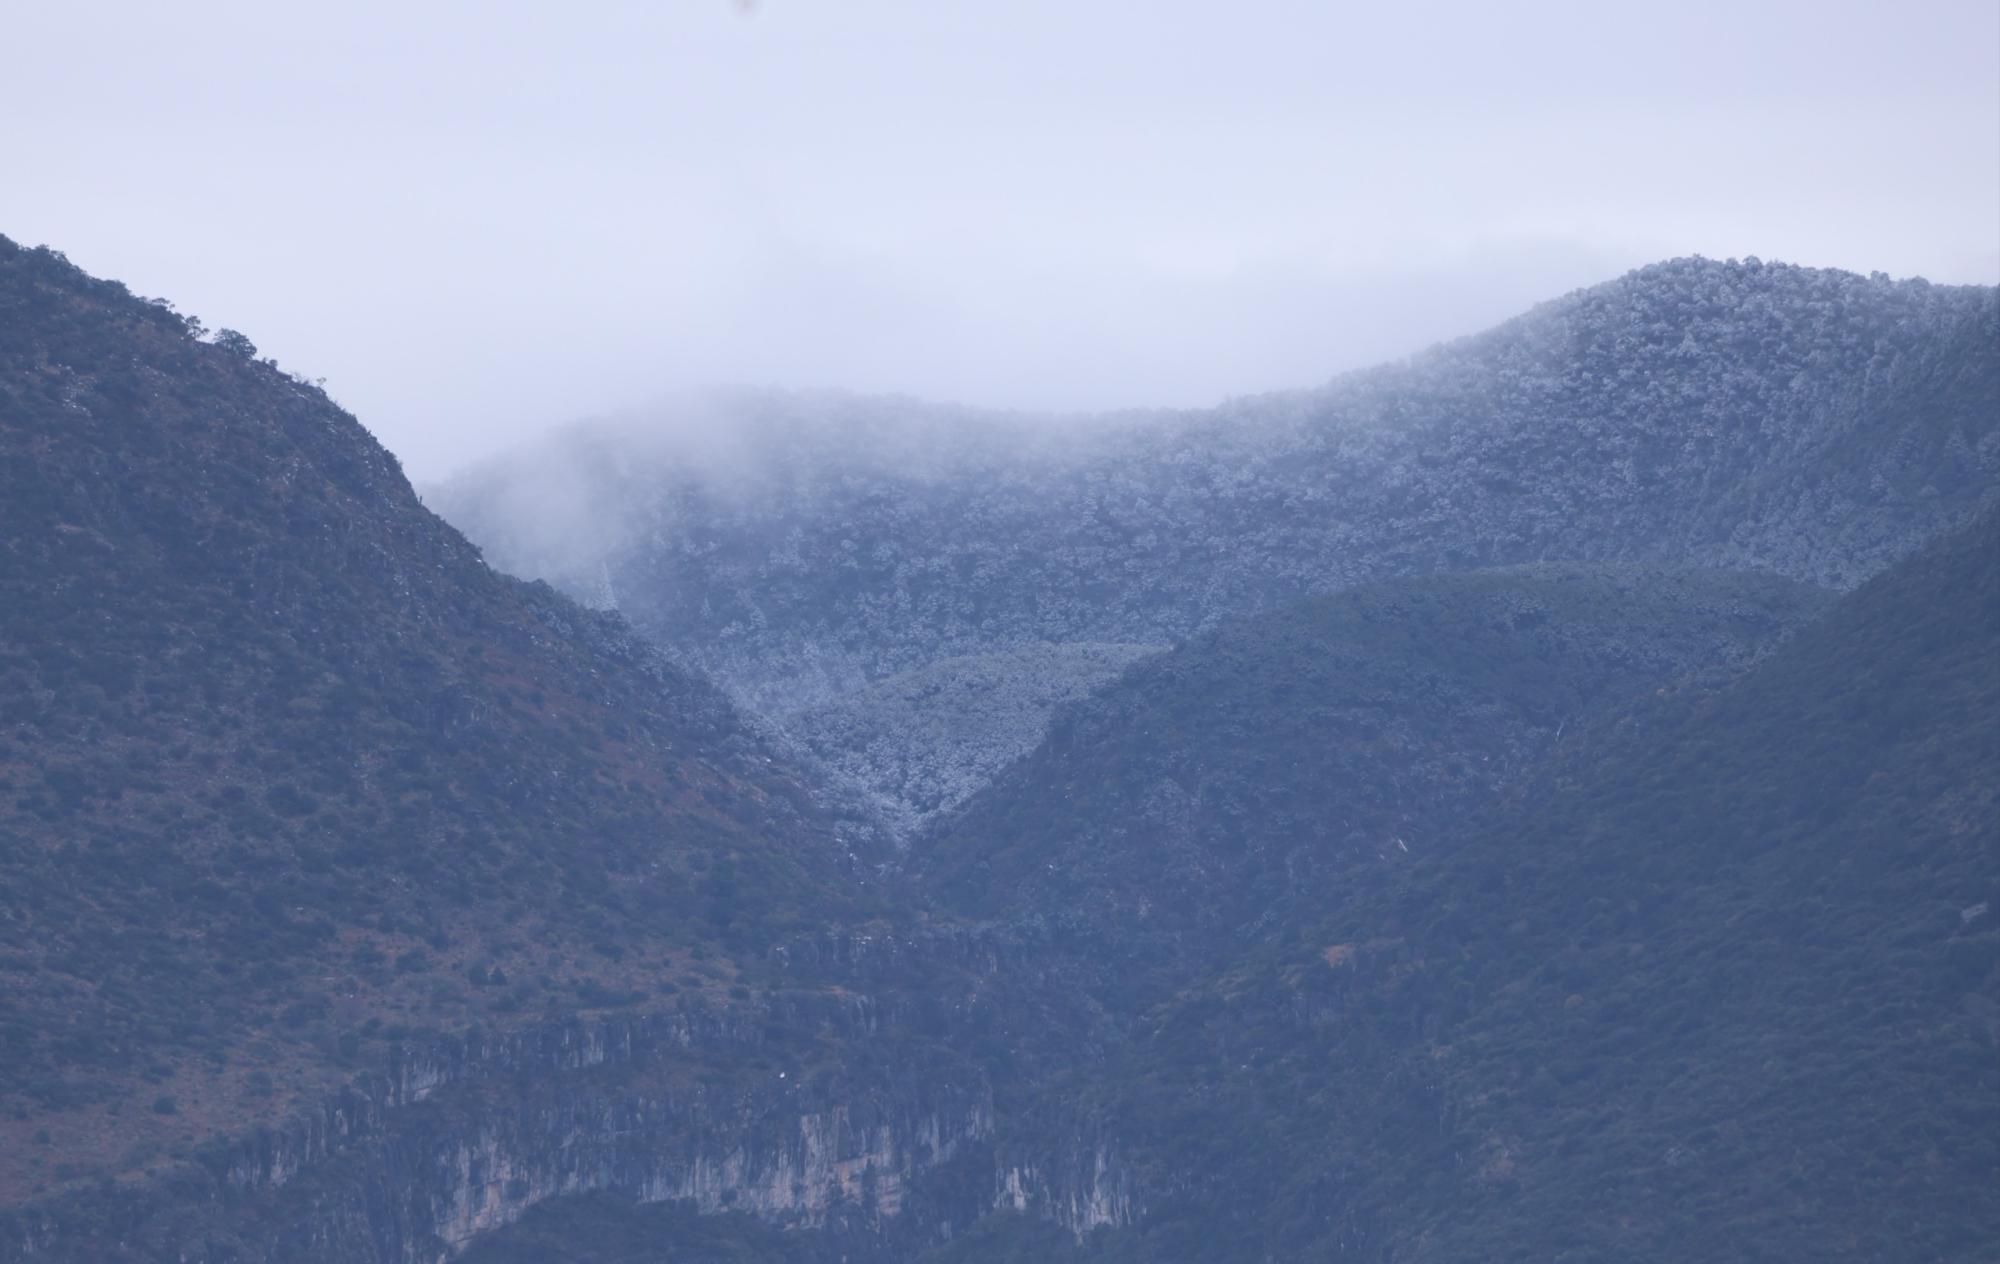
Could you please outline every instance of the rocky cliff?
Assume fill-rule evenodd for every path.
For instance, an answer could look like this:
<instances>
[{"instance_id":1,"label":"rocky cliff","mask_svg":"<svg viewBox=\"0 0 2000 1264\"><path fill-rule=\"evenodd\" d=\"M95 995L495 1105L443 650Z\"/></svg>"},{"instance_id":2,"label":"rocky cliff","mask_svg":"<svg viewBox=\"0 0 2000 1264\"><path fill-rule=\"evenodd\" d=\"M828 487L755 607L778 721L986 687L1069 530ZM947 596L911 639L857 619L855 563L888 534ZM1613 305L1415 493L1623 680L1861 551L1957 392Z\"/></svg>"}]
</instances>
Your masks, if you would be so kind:
<instances>
[{"instance_id":1,"label":"rocky cliff","mask_svg":"<svg viewBox=\"0 0 2000 1264\"><path fill-rule=\"evenodd\" d=\"M302 1261L436 1264L542 1203L592 1193L750 1217L782 1229L811 1230L816 1250L852 1250L867 1258L906 1257L999 1209L1023 1212L1076 1233L1132 1223L1146 1204L1113 1139L1063 1111L1041 1113L1030 1130L996 1119L995 1088L959 1018L938 1019L932 994L903 991L878 1000L858 993L772 992L759 999L621 1017L575 1018L394 1049L384 1071L369 1073L284 1121L204 1143L185 1160L137 1181L106 1181L0 1216L0 1259L11 1261ZM785 957L846 963L859 975L900 971L908 958L997 962L992 945L833 939L794 945Z\"/></svg>"}]
</instances>

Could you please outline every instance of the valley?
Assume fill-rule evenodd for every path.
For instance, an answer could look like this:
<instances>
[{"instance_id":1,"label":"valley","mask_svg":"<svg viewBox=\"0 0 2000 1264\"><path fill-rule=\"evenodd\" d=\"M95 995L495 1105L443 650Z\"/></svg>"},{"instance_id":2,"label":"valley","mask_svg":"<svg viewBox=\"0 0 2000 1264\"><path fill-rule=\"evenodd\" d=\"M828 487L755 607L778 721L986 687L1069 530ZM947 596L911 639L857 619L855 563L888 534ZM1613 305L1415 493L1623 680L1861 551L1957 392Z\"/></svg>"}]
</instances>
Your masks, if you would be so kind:
<instances>
[{"instance_id":1,"label":"valley","mask_svg":"<svg viewBox=\"0 0 2000 1264\"><path fill-rule=\"evenodd\" d=\"M0 1261L655 1264L692 1259L835 1262L1979 1258L2000 1231L2000 292L1757 262L1675 259L1543 304L1492 331L1323 385L1191 411L1038 418L859 396L724 391L565 430L418 493L391 454L317 386L60 256L0 241Z\"/></svg>"}]
</instances>

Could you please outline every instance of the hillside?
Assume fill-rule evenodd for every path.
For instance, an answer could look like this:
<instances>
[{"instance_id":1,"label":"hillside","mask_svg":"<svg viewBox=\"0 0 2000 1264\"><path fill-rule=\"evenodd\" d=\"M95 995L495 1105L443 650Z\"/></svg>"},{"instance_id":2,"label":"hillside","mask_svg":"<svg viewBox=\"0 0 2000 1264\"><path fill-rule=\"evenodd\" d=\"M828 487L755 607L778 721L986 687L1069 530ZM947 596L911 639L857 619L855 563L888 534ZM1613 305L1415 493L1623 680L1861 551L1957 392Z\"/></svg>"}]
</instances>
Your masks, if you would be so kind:
<instances>
[{"instance_id":1,"label":"hillside","mask_svg":"<svg viewBox=\"0 0 2000 1264\"><path fill-rule=\"evenodd\" d=\"M1061 704L1082 699L1118 677L1129 665L1161 649L1156 646L1077 643L1065 645L1036 645L971 658L949 659L878 680L834 700L775 718L779 727L803 745L834 777L857 788L901 835L911 837L979 790L997 771L1039 745L1051 713Z\"/></svg>"},{"instance_id":2,"label":"hillside","mask_svg":"<svg viewBox=\"0 0 2000 1264\"><path fill-rule=\"evenodd\" d=\"M1102 836L1039 834L998 813L1000 839L1047 844L975 891L1018 922L1018 950L1075 963L1122 1013L1008 1094L995 1145L1019 1154L1053 1103L1093 1122L1097 1199L1063 1211L994 1190L988 1215L915 1256L926 1263L1353 1260L1983 1259L1999 1225L2000 945L1992 923L2000 830L2000 516L1991 516L1839 599L1764 576L1547 568L1385 584L1240 621L1138 666L1103 695L1065 708L1050 739L954 818L962 829L1011 787L1055 820L1094 819ZM820 1244L765 1236L751 1223L688 1226L674 1208L561 1200L484 1244L482 1259L664 1264L681 1240L745 1259L814 1259ZM1331 875L1268 849L1288 837L1287 804L1314 821L1389 810L1430 814L1422 847L1363 856ZM1187 834L1216 851L1192 882L1147 822L1115 835L1148 772L1195 767L1226 792L1203 799ZM1170 961L1174 937L1150 929L1178 917L1199 943L1153 988L1144 954ZM1509 739L1534 748L1502 777L1466 779L1464 768ZM1433 761L1397 781L1396 730L1421 726ZM1039 1039L1003 1001L991 1020L1016 1044ZM1225 918L1262 899L1267 914L1247 936ZM940 899L969 899L945 864ZM1149 912L1119 902L1135 890L1155 897Z\"/></svg>"},{"instance_id":3,"label":"hillside","mask_svg":"<svg viewBox=\"0 0 2000 1264\"><path fill-rule=\"evenodd\" d=\"M1292 1110L1314 1119L1329 1092L1290 1063L1249 1102L1230 1095L1243 1060L1296 1039L1282 1022L1209 1001L1214 993L1236 996L1297 944L1335 909L1462 842L1465 825L1535 779L1565 732L1590 732L1634 702L1729 680L1830 602L1826 591L1765 575L1546 566L1379 584L1231 622L1174 650L1142 659L1095 695L1064 705L1049 736L915 844L909 865L935 912L986 924L977 940L996 966L954 999L974 1057L995 1085L992 1144L1002 1169L977 1222L930 1247L940 1261L1058 1257L1083 1233L1114 1258L1215 1258L1224 1239L1269 1245L1248 1227L1300 1215L1295 1187L1246 1185L1234 1175L1321 1161L1318 1151L1255 1153L1295 1134L1277 1118ZM720 1258L816 1258L823 1245L760 1236L754 1225L687 1227L683 1210L599 1199L561 1200L481 1244L479 1259L659 1264L695 1240ZM1361 1060L1351 1090L1368 1097L1395 1086L1378 1062ZM1347 1198L1314 1190L1302 1204L1344 1215ZM1082 1180L1064 1171L1080 1132L1086 1147ZM1380 1163L1421 1163L1428 1150L1386 1153ZM1076 996L1058 1011L1028 999Z\"/></svg>"},{"instance_id":4,"label":"hillside","mask_svg":"<svg viewBox=\"0 0 2000 1264\"><path fill-rule=\"evenodd\" d=\"M1352 889L1150 1010L1128 1057L1050 1089L1099 1104L1117 1126L1163 1210L1131 1231L1094 1236L1076 1259L1221 1261L1339 1257L1417 1261L1590 1259L1961 1260L1989 1258L2000 1228L2000 889L2000 515L1992 515L1862 587L1731 684L1648 699L1604 721L1464 835L1394 868L1360 872ZM1013 1235L938 1258L1005 1260Z\"/></svg>"},{"instance_id":5,"label":"hillside","mask_svg":"<svg viewBox=\"0 0 2000 1264\"><path fill-rule=\"evenodd\" d=\"M650 415L576 427L431 490L431 501L502 567L619 607L640 630L770 715L789 713L929 663L1046 643L1172 644L1223 618L1377 578L1553 560L1772 570L1808 582L1849 587L1987 500L2000 472L2000 294L1783 265L1684 258L1545 304L1487 333L1308 391L1241 399L1206 412L1085 418L1006 417L890 399L734 394L683 401Z\"/></svg>"},{"instance_id":6,"label":"hillside","mask_svg":"<svg viewBox=\"0 0 2000 1264\"><path fill-rule=\"evenodd\" d=\"M543 572L599 607L499 573L418 499L389 455L321 391L170 309L0 238L0 1260L12 1264L434 1264L440 1260L1120 1261L1963 1260L2000 1236L2000 535L1995 294L1751 264L1661 264L1402 365L1203 414L1107 418L1082 428L870 400L718 395L685 434L584 427L443 492L501 562Z\"/></svg>"},{"instance_id":7,"label":"hillside","mask_svg":"<svg viewBox=\"0 0 2000 1264\"><path fill-rule=\"evenodd\" d=\"M0 238L0 946L0 1189L8 1198L138 1162L321 1093L424 1033L660 1000L682 983L719 994L737 973L731 957L874 908L841 822L750 732L716 689L669 665L617 621L485 568L472 546L420 505L393 459L328 398L226 337L209 342L172 311Z\"/></svg>"},{"instance_id":8,"label":"hillside","mask_svg":"<svg viewBox=\"0 0 2000 1264\"><path fill-rule=\"evenodd\" d=\"M1353 871L1401 867L1451 842L1469 817L1526 776L1564 737L1639 694L1682 687L1695 673L1737 671L1790 627L1824 607L1824 591L1766 575L1550 566L1386 582L1236 620L1131 669L1113 686L1060 712L1047 739L918 844L911 862L943 905L967 915L1035 924L1138 967L1164 954L1206 959L1289 925L1341 894Z\"/></svg>"}]
</instances>

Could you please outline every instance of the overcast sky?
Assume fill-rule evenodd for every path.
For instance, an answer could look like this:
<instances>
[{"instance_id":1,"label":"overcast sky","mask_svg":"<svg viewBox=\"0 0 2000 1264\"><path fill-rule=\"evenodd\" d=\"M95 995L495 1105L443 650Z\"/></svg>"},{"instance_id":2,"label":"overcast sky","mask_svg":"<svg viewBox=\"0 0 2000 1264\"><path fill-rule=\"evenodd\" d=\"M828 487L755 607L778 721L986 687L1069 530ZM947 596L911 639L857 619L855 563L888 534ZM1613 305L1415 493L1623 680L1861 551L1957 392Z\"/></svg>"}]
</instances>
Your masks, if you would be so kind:
<instances>
[{"instance_id":1,"label":"overcast sky","mask_svg":"<svg viewBox=\"0 0 2000 1264\"><path fill-rule=\"evenodd\" d=\"M1025 409L1209 403L1229 394L1299 385L1481 327L1538 301L1662 256L1741 254L1952 281L2000 280L2000 4L1984 0L1353 4L1233 0L760 0L647 0L643 3L47 3L7 4L0 92L0 231L249 335L288 369L319 377L424 480L547 425L711 381L889 390Z\"/></svg>"}]
</instances>

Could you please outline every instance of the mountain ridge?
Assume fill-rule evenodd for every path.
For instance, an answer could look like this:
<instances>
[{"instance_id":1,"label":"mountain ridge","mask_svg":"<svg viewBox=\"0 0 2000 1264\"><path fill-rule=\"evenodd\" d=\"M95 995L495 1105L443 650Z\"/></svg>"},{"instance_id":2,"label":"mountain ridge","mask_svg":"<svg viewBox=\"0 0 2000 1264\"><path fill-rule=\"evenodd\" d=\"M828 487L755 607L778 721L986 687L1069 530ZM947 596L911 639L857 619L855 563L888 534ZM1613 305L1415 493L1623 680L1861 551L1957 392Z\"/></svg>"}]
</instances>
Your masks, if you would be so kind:
<instances>
[{"instance_id":1,"label":"mountain ridge","mask_svg":"<svg viewBox=\"0 0 2000 1264\"><path fill-rule=\"evenodd\" d=\"M420 506L391 455L321 393L230 345L205 343L173 312L0 238L0 773L0 960L7 1187L51 1182L55 1168L119 1160L94 1139L121 1129L105 1112L133 1107L132 1129L178 1138L208 1119L260 1111L273 1093L314 1093L409 1028L509 1021L525 1006L632 1004L637 949L683 963L761 924L872 916L865 833L854 833L712 686L670 665L617 619L486 568L456 531ZM225 1055L246 1040L269 1042L278 1083Z\"/></svg>"},{"instance_id":2,"label":"mountain ridge","mask_svg":"<svg viewBox=\"0 0 2000 1264\"><path fill-rule=\"evenodd\" d=\"M1563 733L1644 692L1678 690L1741 671L1826 607L1826 592L1765 575L1552 565L1381 582L1238 618L1131 668L1116 682L1059 710L1042 743L915 842L911 861L933 899L968 916L1026 920L1081 939L1089 951L1140 962L1157 953L1222 954L1268 923L1290 924L1304 907L1338 899L1343 875L1357 868L1392 867L1456 831L1507 792L1553 751Z\"/></svg>"},{"instance_id":3,"label":"mountain ridge","mask_svg":"<svg viewBox=\"0 0 2000 1264\"><path fill-rule=\"evenodd\" d=\"M1397 864L1350 869L1348 895L1298 912L1266 938L1213 962L1137 1016L1135 1036L1102 1067L1074 1069L1046 1091L1091 1102L1115 1129L1141 1186L1175 1191L1146 1223L1065 1243L1042 1240L1042 1258L1100 1262L1356 1258L1394 1261L1985 1258L2000 1224L2000 1105L2000 890L2000 707L2000 513L1990 512L1845 595L1743 671L1614 707L1460 833ZM1005 1260L1025 1230L937 1251L939 1260Z\"/></svg>"},{"instance_id":4,"label":"mountain ridge","mask_svg":"<svg viewBox=\"0 0 2000 1264\"><path fill-rule=\"evenodd\" d=\"M950 443L950 416L778 399L693 457L604 447L572 488L602 559L559 578L615 594L634 622L496 571L416 498L390 456L316 388L123 288L0 238L0 1258L129 1264L578 1258L645 1264L667 1257L1126 1260L1964 1257L1992 1238L2000 1000L1997 598L1995 295L1765 265L1674 262L1562 300L1431 358L1209 413L1125 418L1076 446L1018 419ZM841 786L876 793L912 848L898 855ZM1696 564L1780 560L1793 577Z\"/></svg>"},{"instance_id":5,"label":"mountain ridge","mask_svg":"<svg viewBox=\"0 0 2000 1264\"><path fill-rule=\"evenodd\" d=\"M726 458L688 449L639 422L575 432L432 489L431 500L504 568L542 574L585 600L614 601L642 632L770 718L838 708L878 681L940 662L1075 643L1175 644L1224 618L1373 580L1541 561L1590 561L1771 571L1846 588L1991 501L2000 472L2000 291L1769 264L1676 259L1555 300L1488 331L1309 390L1233 400L1217 409L1121 418L1065 434L1047 425L899 402L757 395L710 402L700 421L729 449ZM545 487L588 511L589 530L571 533L541 507ZM892 760L861 775L908 811Z\"/></svg>"}]
</instances>

